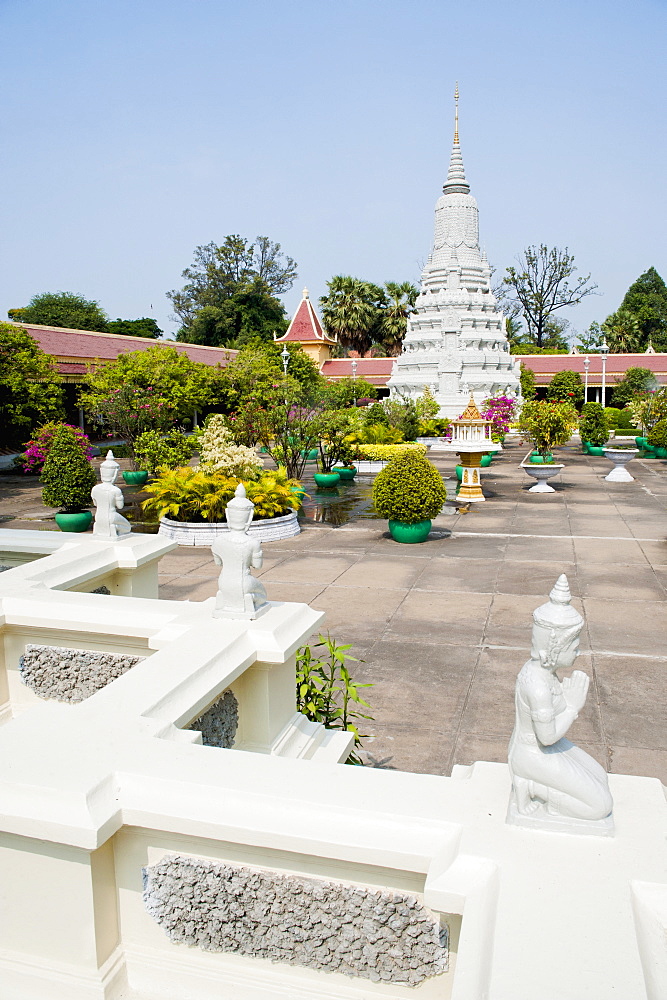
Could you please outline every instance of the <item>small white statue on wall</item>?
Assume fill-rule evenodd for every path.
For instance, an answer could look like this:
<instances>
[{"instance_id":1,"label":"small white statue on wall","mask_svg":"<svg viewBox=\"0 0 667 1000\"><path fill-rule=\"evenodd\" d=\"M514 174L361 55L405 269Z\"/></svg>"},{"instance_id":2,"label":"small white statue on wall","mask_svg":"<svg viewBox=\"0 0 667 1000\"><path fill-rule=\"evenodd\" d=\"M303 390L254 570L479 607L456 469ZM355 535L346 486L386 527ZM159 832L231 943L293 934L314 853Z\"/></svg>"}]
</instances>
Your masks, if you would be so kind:
<instances>
[{"instance_id":1,"label":"small white statue on wall","mask_svg":"<svg viewBox=\"0 0 667 1000\"><path fill-rule=\"evenodd\" d=\"M236 488L235 496L226 506L226 517L229 530L216 539L211 549L215 563L223 567L219 576L214 617L253 619L270 609L264 585L252 575L251 568L260 569L263 563L263 555L260 541L247 533L253 517L254 504L246 498L245 487L240 483Z\"/></svg>"},{"instance_id":2,"label":"small white statue on wall","mask_svg":"<svg viewBox=\"0 0 667 1000\"><path fill-rule=\"evenodd\" d=\"M556 675L557 668L569 669L577 656L583 618L570 604L571 596L567 579L563 573L549 595L549 602L537 608L533 614L531 657L518 674L515 691L515 724L510 743L508 760L512 779L512 790L507 821L524 826L567 832L608 835L613 833L612 802L606 771L587 753L566 739L565 735L585 704L589 683L588 675L577 669L561 682Z\"/></svg>"},{"instance_id":3,"label":"small white statue on wall","mask_svg":"<svg viewBox=\"0 0 667 1000\"><path fill-rule=\"evenodd\" d=\"M113 538L131 533L131 524L118 512L124 508L124 499L122 491L115 483L120 467L111 450L108 450L105 461L100 464L100 475L101 481L92 488L91 497L96 508L93 535L104 538Z\"/></svg>"}]
</instances>

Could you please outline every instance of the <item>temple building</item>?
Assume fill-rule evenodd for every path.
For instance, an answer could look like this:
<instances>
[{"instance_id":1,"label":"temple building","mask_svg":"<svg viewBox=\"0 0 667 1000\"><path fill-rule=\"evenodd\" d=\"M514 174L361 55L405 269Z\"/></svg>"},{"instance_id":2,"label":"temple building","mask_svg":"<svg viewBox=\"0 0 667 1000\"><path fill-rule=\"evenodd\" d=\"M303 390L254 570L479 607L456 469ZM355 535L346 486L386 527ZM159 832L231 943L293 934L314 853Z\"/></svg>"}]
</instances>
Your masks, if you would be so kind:
<instances>
[{"instance_id":1,"label":"temple building","mask_svg":"<svg viewBox=\"0 0 667 1000\"><path fill-rule=\"evenodd\" d=\"M332 347L336 346L336 341L330 338L324 331L309 297L308 289L304 289L302 300L293 317L285 334L281 337L274 340L278 344L283 344L287 342L296 343L321 367L330 357Z\"/></svg>"},{"instance_id":2,"label":"temple building","mask_svg":"<svg viewBox=\"0 0 667 1000\"><path fill-rule=\"evenodd\" d=\"M402 352L397 358L389 384L393 396L418 397L427 384L433 391L443 417L456 418L466 407L471 391L478 406L487 396L519 393L518 361L510 355L505 329L505 320L490 286L491 270L484 252L480 250L477 203L466 180L458 134L458 86L455 95L455 131L448 176L435 210L435 232L433 248L422 275L421 290L410 318Z\"/></svg>"}]
</instances>

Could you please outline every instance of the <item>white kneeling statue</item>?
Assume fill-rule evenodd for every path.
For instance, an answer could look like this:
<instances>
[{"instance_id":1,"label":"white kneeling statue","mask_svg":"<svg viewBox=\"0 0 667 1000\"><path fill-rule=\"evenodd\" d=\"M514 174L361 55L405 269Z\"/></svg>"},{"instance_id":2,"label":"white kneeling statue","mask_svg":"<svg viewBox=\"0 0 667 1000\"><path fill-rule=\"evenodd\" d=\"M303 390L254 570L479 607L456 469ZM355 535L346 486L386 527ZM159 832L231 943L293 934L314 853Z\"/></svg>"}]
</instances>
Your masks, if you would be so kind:
<instances>
[{"instance_id":1,"label":"white kneeling statue","mask_svg":"<svg viewBox=\"0 0 667 1000\"><path fill-rule=\"evenodd\" d=\"M96 508L93 535L103 538L113 538L131 533L131 524L118 512L124 508L124 499L122 491L115 483L120 467L111 450L108 450L105 461L100 464L100 475L101 481L92 488L91 497Z\"/></svg>"},{"instance_id":2,"label":"white kneeling statue","mask_svg":"<svg viewBox=\"0 0 667 1000\"><path fill-rule=\"evenodd\" d=\"M263 555L260 541L247 533L253 517L254 504L246 498L245 487L240 483L236 488L235 496L226 506L226 518L229 529L215 541L211 548L215 564L223 566L219 578L214 613L214 617L254 619L269 609L264 585L251 574L251 567L259 569L263 563Z\"/></svg>"},{"instance_id":3,"label":"white kneeling statue","mask_svg":"<svg viewBox=\"0 0 667 1000\"><path fill-rule=\"evenodd\" d=\"M571 668L577 655L584 618L570 605L571 595L565 574L558 578L547 603L534 610L530 658L518 675L515 691L515 724L509 747L509 766L512 778L512 790L507 822L530 827L565 832L608 835L613 833L612 800L605 770L587 753L566 739L565 735L585 704L590 679L584 672L576 670L561 682L556 675L557 668Z\"/></svg>"}]
</instances>

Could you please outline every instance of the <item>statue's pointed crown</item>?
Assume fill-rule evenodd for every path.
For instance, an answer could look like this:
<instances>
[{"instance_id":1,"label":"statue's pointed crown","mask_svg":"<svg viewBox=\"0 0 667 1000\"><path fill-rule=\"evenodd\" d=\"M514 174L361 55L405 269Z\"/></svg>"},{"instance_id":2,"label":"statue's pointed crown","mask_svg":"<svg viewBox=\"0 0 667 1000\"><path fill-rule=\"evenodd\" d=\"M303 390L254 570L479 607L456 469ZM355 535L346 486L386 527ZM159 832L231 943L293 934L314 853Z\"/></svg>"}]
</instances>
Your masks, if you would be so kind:
<instances>
[{"instance_id":1,"label":"statue's pointed crown","mask_svg":"<svg viewBox=\"0 0 667 1000\"><path fill-rule=\"evenodd\" d=\"M106 456L105 460L101 464L100 469L104 468L105 469L119 470L120 466L118 462L115 458L111 449L109 449Z\"/></svg>"},{"instance_id":2,"label":"statue's pointed crown","mask_svg":"<svg viewBox=\"0 0 667 1000\"><path fill-rule=\"evenodd\" d=\"M454 96L455 100L455 116L454 139L448 173L447 180L443 187L443 194L453 194L455 193L470 194L470 187L466 180L465 173L459 141L458 122L458 111L459 91L457 82Z\"/></svg>"},{"instance_id":3,"label":"statue's pointed crown","mask_svg":"<svg viewBox=\"0 0 667 1000\"><path fill-rule=\"evenodd\" d=\"M254 509L254 505L246 496L246 490L243 483L239 483L236 488L234 497L226 504L226 509L230 509L233 511L240 511L247 512L250 507Z\"/></svg>"},{"instance_id":4,"label":"statue's pointed crown","mask_svg":"<svg viewBox=\"0 0 667 1000\"><path fill-rule=\"evenodd\" d=\"M549 601L536 609L533 614L533 619L536 625L548 628L580 628L583 624L583 618L576 609L571 606L571 594L566 574L561 574L555 584L549 596Z\"/></svg>"}]
</instances>

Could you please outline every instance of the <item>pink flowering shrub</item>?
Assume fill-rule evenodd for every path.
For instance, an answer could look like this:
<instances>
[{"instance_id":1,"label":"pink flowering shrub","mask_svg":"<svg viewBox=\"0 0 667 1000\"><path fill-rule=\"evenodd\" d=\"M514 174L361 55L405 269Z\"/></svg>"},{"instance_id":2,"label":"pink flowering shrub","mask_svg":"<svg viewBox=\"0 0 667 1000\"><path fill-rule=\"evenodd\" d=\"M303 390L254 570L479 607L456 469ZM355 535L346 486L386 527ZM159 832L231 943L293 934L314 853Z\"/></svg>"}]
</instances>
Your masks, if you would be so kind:
<instances>
[{"instance_id":1,"label":"pink flowering shrub","mask_svg":"<svg viewBox=\"0 0 667 1000\"><path fill-rule=\"evenodd\" d=\"M93 458L92 446L88 437L80 428L65 423L55 422L49 422L37 429L36 436L28 442L25 451L21 457L21 467L26 474L40 474L57 430L62 427L66 427L73 432L76 442L85 458L89 461Z\"/></svg>"},{"instance_id":2,"label":"pink flowering shrub","mask_svg":"<svg viewBox=\"0 0 667 1000\"><path fill-rule=\"evenodd\" d=\"M484 419L492 421L492 437L494 441L501 440L509 429L510 423L515 419L517 404L515 397L501 396L488 398L483 401L481 414Z\"/></svg>"},{"instance_id":3,"label":"pink flowering shrub","mask_svg":"<svg viewBox=\"0 0 667 1000\"><path fill-rule=\"evenodd\" d=\"M106 429L109 436L118 435L124 439L128 447L131 468L136 468L134 447L137 438L145 432L151 430L165 431L173 422L175 414L173 405L157 393L152 386L140 387L126 385L112 391L108 397L97 401L96 412L92 414L94 422L99 426Z\"/></svg>"}]
</instances>

